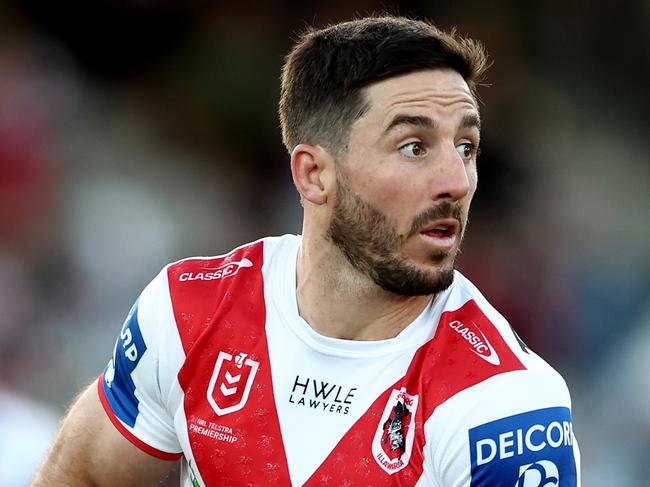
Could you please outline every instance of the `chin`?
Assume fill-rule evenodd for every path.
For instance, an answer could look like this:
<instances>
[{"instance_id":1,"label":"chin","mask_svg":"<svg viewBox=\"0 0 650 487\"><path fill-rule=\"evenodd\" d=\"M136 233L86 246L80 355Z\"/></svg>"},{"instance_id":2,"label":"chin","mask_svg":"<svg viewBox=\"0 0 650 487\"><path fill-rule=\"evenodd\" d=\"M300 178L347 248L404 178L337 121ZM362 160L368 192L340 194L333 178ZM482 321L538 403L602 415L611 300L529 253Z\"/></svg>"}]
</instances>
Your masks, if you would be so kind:
<instances>
[{"instance_id":1,"label":"chin","mask_svg":"<svg viewBox=\"0 0 650 487\"><path fill-rule=\"evenodd\" d=\"M445 290L452 284L454 277L454 265L453 261L445 265L418 265L401 261L400 265L396 266L394 262L387 266L381 266L376 267L372 277L375 283L385 290L403 296L414 296L431 295L436 294Z\"/></svg>"}]
</instances>

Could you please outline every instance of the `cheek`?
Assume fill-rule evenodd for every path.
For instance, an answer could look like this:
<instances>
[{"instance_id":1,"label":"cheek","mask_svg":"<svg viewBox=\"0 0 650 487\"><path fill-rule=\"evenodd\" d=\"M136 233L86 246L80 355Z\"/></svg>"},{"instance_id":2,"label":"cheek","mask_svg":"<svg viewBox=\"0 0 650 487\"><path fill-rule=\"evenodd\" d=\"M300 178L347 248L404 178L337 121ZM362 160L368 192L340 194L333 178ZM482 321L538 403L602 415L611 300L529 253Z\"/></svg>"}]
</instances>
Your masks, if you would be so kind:
<instances>
[{"instance_id":1,"label":"cheek","mask_svg":"<svg viewBox=\"0 0 650 487\"><path fill-rule=\"evenodd\" d=\"M399 174L387 173L383 174L376 170L364 170L352 171L348 172L348 180L351 184L352 189L364 200L380 209L389 213L393 213L393 209L401 204L405 204L408 196L416 194L417 189L414 180L401 177L401 179Z\"/></svg>"},{"instance_id":2,"label":"cheek","mask_svg":"<svg viewBox=\"0 0 650 487\"><path fill-rule=\"evenodd\" d=\"M405 214L410 219L422 204L422 199L421 195L423 190L414 180L401 180L395 177L382 181L373 188L373 200L378 207L385 213L400 221Z\"/></svg>"}]
</instances>

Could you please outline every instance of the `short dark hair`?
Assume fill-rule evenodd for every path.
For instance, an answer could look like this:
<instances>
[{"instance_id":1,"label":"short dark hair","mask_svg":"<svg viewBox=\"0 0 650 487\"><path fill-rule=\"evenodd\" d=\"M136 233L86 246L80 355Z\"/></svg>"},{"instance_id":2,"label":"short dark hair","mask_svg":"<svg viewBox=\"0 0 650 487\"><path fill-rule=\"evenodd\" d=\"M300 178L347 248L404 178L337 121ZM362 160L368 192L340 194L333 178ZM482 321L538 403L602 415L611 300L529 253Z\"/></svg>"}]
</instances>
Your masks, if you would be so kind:
<instances>
[{"instance_id":1,"label":"short dark hair","mask_svg":"<svg viewBox=\"0 0 650 487\"><path fill-rule=\"evenodd\" d=\"M290 153L299 143L318 144L335 153L340 153L346 143L350 125L368 109L363 88L377 81L423 69L448 68L455 70L465 79L472 93L476 98L476 88L487 66L487 57L481 44L474 40L458 36L455 31L443 32L428 22L401 17L384 16L364 18L331 25L322 29L309 29L301 35L296 44L286 58L282 73L282 86L279 110L284 145Z\"/></svg>"}]
</instances>

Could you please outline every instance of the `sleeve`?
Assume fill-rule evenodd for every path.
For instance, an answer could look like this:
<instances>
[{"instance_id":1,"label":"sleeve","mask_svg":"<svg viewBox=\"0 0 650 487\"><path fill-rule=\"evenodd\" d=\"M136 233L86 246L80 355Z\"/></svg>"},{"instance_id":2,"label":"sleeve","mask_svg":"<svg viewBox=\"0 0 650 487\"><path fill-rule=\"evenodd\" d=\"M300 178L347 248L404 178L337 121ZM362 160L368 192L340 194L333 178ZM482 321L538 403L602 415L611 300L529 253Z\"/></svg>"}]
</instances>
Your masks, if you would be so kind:
<instances>
[{"instance_id":1,"label":"sleeve","mask_svg":"<svg viewBox=\"0 0 650 487\"><path fill-rule=\"evenodd\" d=\"M98 381L98 391L101 402L110 420L119 431L138 448L156 457L167 460L177 460L181 455L181 450L174 427L173 415L166 405L160 379L159 344L164 340L161 336L166 330L166 324L162 322L160 314L164 302L169 299L166 272L166 268L146 287L128 314L116 341L112 357Z\"/></svg>"},{"instance_id":2,"label":"sleeve","mask_svg":"<svg viewBox=\"0 0 650 487\"><path fill-rule=\"evenodd\" d=\"M541 367L501 374L457 395L441 406L425 425L429 447L426 453L425 469L439 487L488 487L497 485L530 486L580 487L580 453L574 433L569 392L562 377L544 363Z\"/></svg>"}]
</instances>

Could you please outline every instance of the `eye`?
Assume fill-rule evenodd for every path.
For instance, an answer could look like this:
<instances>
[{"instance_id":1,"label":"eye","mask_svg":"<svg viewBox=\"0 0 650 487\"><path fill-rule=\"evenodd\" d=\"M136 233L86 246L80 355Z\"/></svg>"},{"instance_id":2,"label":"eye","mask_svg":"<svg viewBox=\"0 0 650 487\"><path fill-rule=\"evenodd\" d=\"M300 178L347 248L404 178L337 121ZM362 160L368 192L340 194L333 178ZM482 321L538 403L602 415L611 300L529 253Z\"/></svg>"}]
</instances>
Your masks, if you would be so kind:
<instances>
[{"instance_id":1,"label":"eye","mask_svg":"<svg viewBox=\"0 0 650 487\"><path fill-rule=\"evenodd\" d=\"M426 154L426 150L421 142L411 142L404 145L399 148L400 153L404 155L409 158L420 158Z\"/></svg>"},{"instance_id":2,"label":"eye","mask_svg":"<svg viewBox=\"0 0 650 487\"><path fill-rule=\"evenodd\" d=\"M466 143L462 143L456 146L456 150L463 159L469 159L476 155L477 149L474 144L467 142Z\"/></svg>"}]
</instances>

